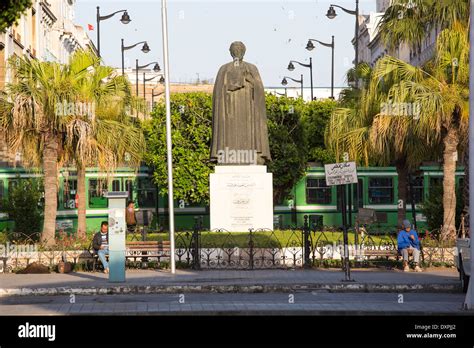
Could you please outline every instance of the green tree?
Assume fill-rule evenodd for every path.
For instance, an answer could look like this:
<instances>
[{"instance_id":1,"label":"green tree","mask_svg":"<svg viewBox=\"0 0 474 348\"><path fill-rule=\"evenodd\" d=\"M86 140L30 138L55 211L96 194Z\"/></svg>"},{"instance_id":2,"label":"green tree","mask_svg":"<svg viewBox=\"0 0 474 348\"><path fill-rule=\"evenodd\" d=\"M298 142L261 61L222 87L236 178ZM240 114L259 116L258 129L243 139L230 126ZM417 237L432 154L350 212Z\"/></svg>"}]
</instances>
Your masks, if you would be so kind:
<instances>
[{"instance_id":1,"label":"green tree","mask_svg":"<svg viewBox=\"0 0 474 348\"><path fill-rule=\"evenodd\" d=\"M5 0L0 3L0 31L4 30L16 23L23 13L24 14L33 4L32 0Z\"/></svg>"},{"instance_id":2,"label":"green tree","mask_svg":"<svg viewBox=\"0 0 474 348\"><path fill-rule=\"evenodd\" d=\"M29 236L40 231L42 215L42 209L40 206L40 201L42 194L40 188L41 182L34 179L22 179L17 181L17 183L9 193L8 198L3 201L3 211L9 214L9 219L13 220L15 225L14 230L16 232L21 232Z\"/></svg>"},{"instance_id":3,"label":"green tree","mask_svg":"<svg viewBox=\"0 0 474 348\"><path fill-rule=\"evenodd\" d=\"M435 235L438 237L440 233L439 227L443 225L443 217L444 213L443 204L443 186L440 184L436 185L430 186L429 193L428 197L424 200L421 206L421 210L422 214L426 217L427 226L430 231L436 231ZM461 192L462 188L457 188L456 195L457 204L456 205L456 224L460 223L464 202L463 194L462 196Z\"/></svg>"},{"instance_id":4,"label":"green tree","mask_svg":"<svg viewBox=\"0 0 474 348\"><path fill-rule=\"evenodd\" d=\"M172 126L174 198L183 200L189 203L209 202L209 175L212 171L213 164L209 162L210 151L212 112L212 95L204 93L185 93L181 94L172 94L171 99L171 120ZM159 185L161 194L168 194L167 179L166 120L165 104L160 101L152 113L152 119L143 123L147 144L147 152L144 158L146 162L154 167L154 180Z\"/></svg>"},{"instance_id":5,"label":"green tree","mask_svg":"<svg viewBox=\"0 0 474 348\"><path fill-rule=\"evenodd\" d=\"M308 144L308 161L313 161L325 163L335 163L335 157L331 150L327 148L324 142L325 130L332 113L337 106L337 102L330 100L324 100L322 101L312 101L305 104L305 111L302 116L302 122L304 126L305 134Z\"/></svg>"},{"instance_id":6,"label":"green tree","mask_svg":"<svg viewBox=\"0 0 474 348\"><path fill-rule=\"evenodd\" d=\"M307 162L308 144L302 119L306 106L304 100L284 97L278 97L267 93L266 102L270 148L272 159L268 166L269 171L273 173L273 185L274 203L280 203L285 198L296 183L304 174Z\"/></svg>"}]
</instances>

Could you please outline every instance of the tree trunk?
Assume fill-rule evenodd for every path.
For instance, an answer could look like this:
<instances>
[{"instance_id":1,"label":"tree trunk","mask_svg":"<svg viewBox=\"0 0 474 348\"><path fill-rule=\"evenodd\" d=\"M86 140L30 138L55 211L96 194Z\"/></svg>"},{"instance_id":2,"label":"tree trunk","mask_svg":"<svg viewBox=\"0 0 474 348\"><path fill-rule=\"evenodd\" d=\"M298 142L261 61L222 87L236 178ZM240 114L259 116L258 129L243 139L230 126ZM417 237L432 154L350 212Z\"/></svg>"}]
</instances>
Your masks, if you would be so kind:
<instances>
[{"instance_id":1,"label":"tree trunk","mask_svg":"<svg viewBox=\"0 0 474 348\"><path fill-rule=\"evenodd\" d=\"M57 138L51 134L47 134L45 137L43 153L44 188L45 197L44 214L44 219L42 235L42 241L44 241L47 246L55 245L55 233L57 209L57 194L58 170L57 166L58 148Z\"/></svg>"},{"instance_id":2,"label":"tree trunk","mask_svg":"<svg viewBox=\"0 0 474 348\"><path fill-rule=\"evenodd\" d=\"M404 158L396 161L396 167L398 178L398 199L397 206L398 204L397 217L397 222L400 229L403 221L406 217L406 205L408 194L408 183L407 179L408 175L408 171L405 160Z\"/></svg>"},{"instance_id":3,"label":"tree trunk","mask_svg":"<svg viewBox=\"0 0 474 348\"><path fill-rule=\"evenodd\" d=\"M441 233L442 240L454 240L456 237L456 229L455 225L456 209L455 173L456 169L456 160L455 156L457 151L457 147L459 142L459 135L457 130L454 126L447 130L447 133L443 140L444 144L444 151L443 156L444 160L443 171L444 178L443 179L443 208L444 212L443 219L443 227Z\"/></svg>"},{"instance_id":4,"label":"tree trunk","mask_svg":"<svg viewBox=\"0 0 474 348\"><path fill-rule=\"evenodd\" d=\"M81 165L77 165L77 189L76 193L78 196L78 222L77 237L82 238L86 236L86 187L85 183L86 177L85 179L86 169Z\"/></svg>"}]
</instances>

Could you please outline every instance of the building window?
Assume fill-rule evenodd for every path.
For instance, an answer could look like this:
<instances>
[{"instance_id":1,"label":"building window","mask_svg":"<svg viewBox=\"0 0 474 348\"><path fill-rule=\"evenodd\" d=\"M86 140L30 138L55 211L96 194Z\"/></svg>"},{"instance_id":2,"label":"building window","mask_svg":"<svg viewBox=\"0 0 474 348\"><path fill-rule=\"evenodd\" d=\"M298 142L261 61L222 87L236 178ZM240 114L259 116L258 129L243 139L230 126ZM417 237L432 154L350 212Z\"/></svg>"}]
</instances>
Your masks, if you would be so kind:
<instances>
[{"instance_id":1,"label":"building window","mask_svg":"<svg viewBox=\"0 0 474 348\"><path fill-rule=\"evenodd\" d=\"M105 180L89 179L89 191L88 189L89 196L89 208L102 208L107 207L107 198L103 197L104 194L107 190L107 185Z\"/></svg>"},{"instance_id":2,"label":"building window","mask_svg":"<svg viewBox=\"0 0 474 348\"><path fill-rule=\"evenodd\" d=\"M75 201L77 192L77 180L65 180L64 182L63 203L63 208L66 209L75 209L76 207Z\"/></svg>"},{"instance_id":3,"label":"building window","mask_svg":"<svg viewBox=\"0 0 474 348\"><path fill-rule=\"evenodd\" d=\"M394 194L393 185L393 178L379 177L377 178L369 178L369 185L368 194L369 204L389 204L393 203Z\"/></svg>"},{"instance_id":4,"label":"building window","mask_svg":"<svg viewBox=\"0 0 474 348\"><path fill-rule=\"evenodd\" d=\"M306 184L306 203L327 204L331 204L331 187L326 185L326 179L307 179Z\"/></svg>"},{"instance_id":5,"label":"building window","mask_svg":"<svg viewBox=\"0 0 474 348\"><path fill-rule=\"evenodd\" d=\"M154 207L156 203L156 189L150 178L139 178L138 181L137 194L137 198L139 207Z\"/></svg>"},{"instance_id":6,"label":"building window","mask_svg":"<svg viewBox=\"0 0 474 348\"><path fill-rule=\"evenodd\" d=\"M412 198L412 194L414 197L414 202L415 204L419 204L423 202L424 192L424 188L423 186L424 180L422 176L418 176L420 177L413 177L412 180L412 185L409 185L409 193L407 201L408 204L411 204ZM410 191L411 188L413 188L413 195Z\"/></svg>"}]
</instances>

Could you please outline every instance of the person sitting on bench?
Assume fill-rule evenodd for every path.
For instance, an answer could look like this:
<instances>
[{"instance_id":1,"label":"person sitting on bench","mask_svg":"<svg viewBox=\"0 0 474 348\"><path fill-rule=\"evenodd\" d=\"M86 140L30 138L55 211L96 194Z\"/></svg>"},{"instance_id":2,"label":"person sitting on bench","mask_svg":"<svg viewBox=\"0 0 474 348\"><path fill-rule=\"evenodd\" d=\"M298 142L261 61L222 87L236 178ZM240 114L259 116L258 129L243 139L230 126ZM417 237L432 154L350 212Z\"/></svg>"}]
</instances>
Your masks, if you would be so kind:
<instances>
[{"instance_id":1,"label":"person sitting on bench","mask_svg":"<svg viewBox=\"0 0 474 348\"><path fill-rule=\"evenodd\" d=\"M414 263L416 272L422 272L422 269L418 266L420 254L420 242L416 231L411 228L411 224L409 220L404 220L402 224L403 229L399 231L397 239L398 249L403 258L403 270L406 272L410 271L408 262L409 254L413 254Z\"/></svg>"},{"instance_id":2,"label":"person sitting on bench","mask_svg":"<svg viewBox=\"0 0 474 348\"><path fill-rule=\"evenodd\" d=\"M101 230L95 234L93 238L93 247L98 256L102 263L104 268L104 273L109 273L109 266L105 256L109 254L108 241L108 222L104 220L101 224Z\"/></svg>"},{"instance_id":3,"label":"person sitting on bench","mask_svg":"<svg viewBox=\"0 0 474 348\"><path fill-rule=\"evenodd\" d=\"M136 229L137 225L137 221L135 213L135 208L134 201L130 200L127 204L126 212L125 213L127 229L128 233L134 233Z\"/></svg>"}]
</instances>

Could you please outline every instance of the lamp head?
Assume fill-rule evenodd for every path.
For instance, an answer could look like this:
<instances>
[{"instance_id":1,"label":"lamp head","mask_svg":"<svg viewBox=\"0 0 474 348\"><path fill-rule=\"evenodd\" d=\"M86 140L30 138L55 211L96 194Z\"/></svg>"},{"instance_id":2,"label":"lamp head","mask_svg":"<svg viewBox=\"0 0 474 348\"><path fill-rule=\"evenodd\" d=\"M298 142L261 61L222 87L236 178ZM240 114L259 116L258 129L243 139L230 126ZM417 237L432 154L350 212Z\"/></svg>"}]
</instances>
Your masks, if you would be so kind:
<instances>
[{"instance_id":1,"label":"lamp head","mask_svg":"<svg viewBox=\"0 0 474 348\"><path fill-rule=\"evenodd\" d=\"M122 15L121 20L120 20L123 24L127 24L130 23L131 20L129 15L127 11L125 11Z\"/></svg>"},{"instance_id":2,"label":"lamp head","mask_svg":"<svg viewBox=\"0 0 474 348\"><path fill-rule=\"evenodd\" d=\"M286 86L288 83L286 79L287 78L283 78L282 82L280 83L284 86Z\"/></svg>"},{"instance_id":3,"label":"lamp head","mask_svg":"<svg viewBox=\"0 0 474 348\"><path fill-rule=\"evenodd\" d=\"M141 48L142 52L147 53L151 50L150 49L147 43L146 41L143 45L142 50Z\"/></svg>"},{"instance_id":4,"label":"lamp head","mask_svg":"<svg viewBox=\"0 0 474 348\"><path fill-rule=\"evenodd\" d=\"M159 72L161 70L159 65L157 62L154 66L153 70L156 72Z\"/></svg>"},{"instance_id":5,"label":"lamp head","mask_svg":"<svg viewBox=\"0 0 474 348\"><path fill-rule=\"evenodd\" d=\"M308 42L306 48L306 49L310 51L314 49L315 47L311 40L308 40Z\"/></svg>"},{"instance_id":6,"label":"lamp head","mask_svg":"<svg viewBox=\"0 0 474 348\"><path fill-rule=\"evenodd\" d=\"M330 6L326 15L329 19L334 19L337 15L335 10L333 6Z\"/></svg>"},{"instance_id":7,"label":"lamp head","mask_svg":"<svg viewBox=\"0 0 474 348\"><path fill-rule=\"evenodd\" d=\"M295 68L292 62L291 61L288 65L287 69L290 71L296 70L295 69Z\"/></svg>"}]
</instances>

